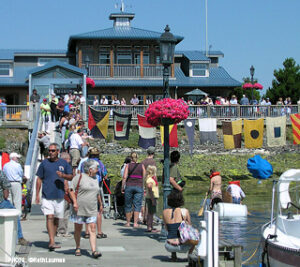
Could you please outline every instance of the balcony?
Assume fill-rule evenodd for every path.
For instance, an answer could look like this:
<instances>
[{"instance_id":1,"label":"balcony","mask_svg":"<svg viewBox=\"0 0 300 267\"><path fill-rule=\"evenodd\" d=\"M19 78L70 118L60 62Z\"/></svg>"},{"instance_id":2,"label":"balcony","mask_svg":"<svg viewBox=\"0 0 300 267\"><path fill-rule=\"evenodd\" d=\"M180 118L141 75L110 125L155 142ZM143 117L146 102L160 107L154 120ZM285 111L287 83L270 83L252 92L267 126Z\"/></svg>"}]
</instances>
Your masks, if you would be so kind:
<instances>
[{"instance_id":1,"label":"balcony","mask_svg":"<svg viewBox=\"0 0 300 267\"><path fill-rule=\"evenodd\" d=\"M135 64L116 64L112 65L108 64L89 64L89 76L99 78L162 78L163 74L163 66L159 64L147 64L143 65ZM84 69L87 67L83 64L82 67Z\"/></svg>"}]
</instances>

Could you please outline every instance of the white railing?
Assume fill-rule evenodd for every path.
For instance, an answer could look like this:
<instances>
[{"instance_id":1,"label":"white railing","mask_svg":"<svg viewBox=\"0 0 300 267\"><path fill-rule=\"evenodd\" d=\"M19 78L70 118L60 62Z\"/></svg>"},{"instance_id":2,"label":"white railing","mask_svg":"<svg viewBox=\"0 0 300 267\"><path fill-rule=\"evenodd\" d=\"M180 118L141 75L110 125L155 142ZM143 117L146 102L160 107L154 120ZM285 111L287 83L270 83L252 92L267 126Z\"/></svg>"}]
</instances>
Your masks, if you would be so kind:
<instances>
[{"instance_id":1,"label":"white railing","mask_svg":"<svg viewBox=\"0 0 300 267\"><path fill-rule=\"evenodd\" d=\"M8 121L12 120L13 121L25 121L29 120L29 106L25 105L11 105L1 106L0 104L0 116L1 120Z\"/></svg>"}]
</instances>

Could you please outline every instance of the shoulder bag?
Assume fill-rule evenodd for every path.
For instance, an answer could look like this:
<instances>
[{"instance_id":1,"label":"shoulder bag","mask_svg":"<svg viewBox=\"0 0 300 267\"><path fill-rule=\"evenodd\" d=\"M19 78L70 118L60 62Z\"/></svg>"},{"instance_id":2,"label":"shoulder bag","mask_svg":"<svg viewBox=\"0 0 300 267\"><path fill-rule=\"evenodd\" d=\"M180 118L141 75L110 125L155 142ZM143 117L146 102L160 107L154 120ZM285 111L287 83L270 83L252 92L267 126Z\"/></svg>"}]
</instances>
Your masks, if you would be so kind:
<instances>
[{"instance_id":1,"label":"shoulder bag","mask_svg":"<svg viewBox=\"0 0 300 267\"><path fill-rule=\"evenodd\" d=\"M73 202L70 196L69 192L65 192L64 198L69 204L73 204ZM82 176L82 175L81 173L75 190L75 197L77 198L79 187Z\"/></svg>"},{"instance_id":2,"label":"shoulder bag","mask_svg":"<svg viewBox=\"0 0 300 267\"><path fill-rule=\"evenodd\" d=\"M178 229L179 230L181 243L184 243L190 240L193 240L198 241L200 236L199 233L199 231L192 226L187 223L185 219L185 215L184 217L183 212L181 209L182 217L183 221L181 223Z\"/></svg>"}]
</instances>

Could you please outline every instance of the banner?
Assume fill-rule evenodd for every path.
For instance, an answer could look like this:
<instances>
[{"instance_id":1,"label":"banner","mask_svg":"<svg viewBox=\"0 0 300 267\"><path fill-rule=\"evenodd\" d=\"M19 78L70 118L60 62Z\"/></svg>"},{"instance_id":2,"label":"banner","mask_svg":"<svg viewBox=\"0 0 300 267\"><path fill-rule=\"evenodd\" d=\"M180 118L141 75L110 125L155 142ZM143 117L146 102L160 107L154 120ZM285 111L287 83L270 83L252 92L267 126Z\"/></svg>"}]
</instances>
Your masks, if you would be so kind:
<instances>
[{"instance_id":1,"label":"banner","mask_svg":"<svg viewBox=\"0 0 300 267\"><path fill-rule=\"evenodd\" d=\"M238 119L240 120L230 121L222 121L223 135L224 144L224 148L227 149L241 148L241 143L242 123L242 119Z\"/></svg>"},{"instance_id":2,"label":"banner","mask_svg":"<svg viewBox=\"0 0 300 267\"><path fill-rule=\"evenodd\" d=\"M184 119L184 124L186 133L189 141L190 150L190 154L193 154L194 138L195 122L195 120L193 119L186 119L185 121Z\"/></svg>"},{"instance_id":3,"label":"banner","mask_svg":"<svg viewBox=\"0 0 300 267\"><path fill-rule=\"evenodd\" d=\"M173 125L169 125L169 146L172 147L178 147L177 129L177 124L171 124ZM160 126L161 140L161 144L164 145L164 126Z\"/></svg>"},{"instance_id":4,"label":"banner","mask_svg":"<svg viewBox=\"0 0 300 267\"><path fill-rule=\"evenodd\" d=\"M267 117L266 120L266 130L267 140L267 144L269 147L284 146L286 143L286 116L282 116L278 117Z\"/></svg>"},{"instance_id":5,"label":"banner","mask_svg":"<svg viewBox=\"0 0 300 267\"><path fill-rule=\"evenodd\" d=\"M290 115L290 118L292 122L293 136L293 143L296 144L300 144L300 113L296 114Z\"/></svg>"},{"instance_id":6,"label":"banner","mask_svg":"<svg viewBox=\"0 0 300 267\"><path fill-rule=\"evenodd\" d=\"M146 149L151 146L155 147L156 139L156 127L154 127L147 122L144 116L137 114L139 130L139 138L138 145L143 148Z\"/></svg>"},{"instance_id":7,"label":"banner","mask_svg":"<svg viewBox=\"0 0 300 267\"><path fill-rule=\"evenodd\" d=\"M263 144L264 121L264 120L262 117L261 119L253 120L244 120L244 127L245 147L247 148L261 148Z\"/></svg>"},{"instance_id":8,"label":"banner","mask_svg":"<svg viewBox=\"0 0 300 267\"><path fill-rule=\"evenodd\" d=\"M114 133L114 139L117 140L128 140L129 136L129 130L130 130L132 114L121 114L114 111L113 110L113 115Z\"/></svg>"},{"instance_id":9,"label":"banner","mask_svg":"<svg viewBox=\"0 0 300 267\"><path fill-rule=\"evenodd\" d=\"M108 111L102 112L89 107L89 111L88 126L91 132L91 134L94 138L105 139L106 139L108 130L109 118L109 116L110 112Z\"/></svg>"},{"instance_id":10,"label":"banner","mask_svg":"<svg viewBox=\"0 0 300 267\"><path fill-rule=\"evenodd\" d=\"M203 119L199 119L199 123L200 139L200 144L212 143L216 143L218 142L217 135L217 120L214 118L205 118Z\"/></svg>"}]
</instances>

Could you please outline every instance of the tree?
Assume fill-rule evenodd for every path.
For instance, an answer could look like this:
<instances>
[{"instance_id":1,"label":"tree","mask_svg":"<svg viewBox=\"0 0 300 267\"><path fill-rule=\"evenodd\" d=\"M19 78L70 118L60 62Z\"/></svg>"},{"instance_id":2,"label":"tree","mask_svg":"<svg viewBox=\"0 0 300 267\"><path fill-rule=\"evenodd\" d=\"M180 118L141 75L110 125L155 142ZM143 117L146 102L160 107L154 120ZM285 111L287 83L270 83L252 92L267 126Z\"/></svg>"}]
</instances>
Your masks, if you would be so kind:
<instances>
[{"instance_id":1,"label":"tree","mask_svg":"<svg viewBox=\"0 0 300 267\"><path fill-rule=\"evenodd\" d=\"M236 95L239 100L241 99L243 94L245 94L249 100L250 102L252 99L252 89L244 89L241 87L235 87L232 94ZM253 89L253 98L259 101L260 97L260 93L255 89ZM251 78L247 77L244 77L243 79L244 83L251 83ZM257 80L254 79L253 83L257 83Z\"/></svg>"},{"instance_id":2,"label":"tree","mask_svg":"<svg viewBox=\"0 0 300 267\"><path fill-rule=\"evenodd\" d=\"M295 60L292 58L287 58L283 63L284 69L274 70L274 74L275 78L272 82L272 88L269 88L266 93L266 97L270 98L271 103L275 104L279 97L285 98L290 97L293 103L297 103L300 96L300 66L296 64Z\"/></svg>"}]
</instances>

